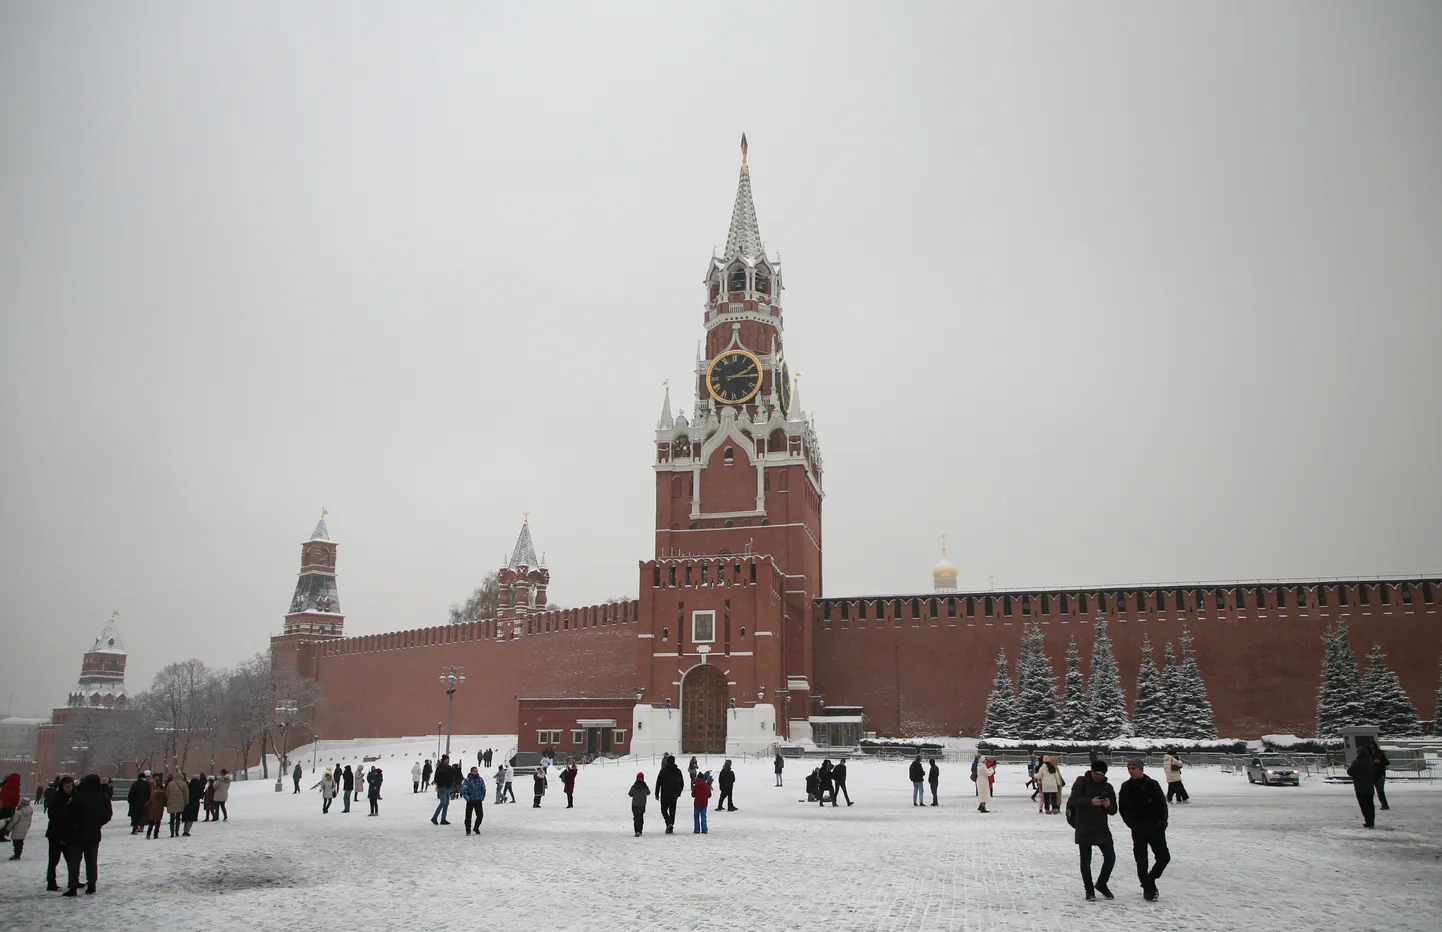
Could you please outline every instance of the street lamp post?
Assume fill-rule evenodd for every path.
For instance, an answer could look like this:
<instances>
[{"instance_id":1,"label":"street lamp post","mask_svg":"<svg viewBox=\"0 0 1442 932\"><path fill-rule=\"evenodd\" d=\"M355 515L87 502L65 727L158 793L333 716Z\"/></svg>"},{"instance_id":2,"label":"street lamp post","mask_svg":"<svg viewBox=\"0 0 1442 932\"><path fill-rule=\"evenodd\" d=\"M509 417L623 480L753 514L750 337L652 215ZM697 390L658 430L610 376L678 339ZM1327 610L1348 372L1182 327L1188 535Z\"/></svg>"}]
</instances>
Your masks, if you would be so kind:
<instances>
[{"instance_id":1,"label":"street lamp post","mask_svg":"<svg viewBox=\"0 0 1442 932\"><path fill-rule=\"evenodd\" d=\"M292 700L279 700L275 712L277 717L276 726L280 729L282 737L281 755L277 772L275 792L283 792L283 782L287 761L287 736L290 729L296 723L292 720L298 715L298 707L296 702Z\"/></svg>"},{"instance_id":2,"label":"street lamp post","mask_svg":"<svg viewBox=\"0 0 1442 932\"><path fill-rule=\"evenodd\" d=\"M441 736L444 723L439 721L437 723L437 745L436 760L439 761L441 749Z\"/></svg>"},{"instance_id":3,"label":"street lamp post","mask_svg":"<svg viewBox=\"0 0 1442 932\"><path fill-rule=\"evenodd\" d=\"M446 691L448 698L448 712L445 751L449 757L452 731L454 697L458 684L466 680L462 668L455 666L446 667L438 679L448 684Z\"/></svg>"},{"instance_id":4,"label":"street lamp post","mask_svg":"<svg viewBox=\"0 0 1442 932\"><path fill-rule=\"evenodd\" d=\"M317 764L316 765L317 758L318 746L320 739L320 735L317 733L313 733L313 753L312 770L315 771Z\"/></svg>"}]
</instances>

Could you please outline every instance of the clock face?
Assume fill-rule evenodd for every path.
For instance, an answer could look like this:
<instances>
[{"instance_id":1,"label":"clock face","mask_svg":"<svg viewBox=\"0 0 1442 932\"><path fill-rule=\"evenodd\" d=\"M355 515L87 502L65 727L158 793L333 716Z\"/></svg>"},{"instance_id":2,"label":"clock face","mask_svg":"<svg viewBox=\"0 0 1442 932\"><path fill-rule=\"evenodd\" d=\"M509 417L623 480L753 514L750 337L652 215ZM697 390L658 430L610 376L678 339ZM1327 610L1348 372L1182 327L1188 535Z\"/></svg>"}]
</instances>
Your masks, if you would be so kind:
<instances>
[{"instance_id":1,"label":"clock face","mask_svg":"<svg viewBox=\"0 0 1442 932\"><path fill-rule=\"evenodd\" d=\"M714 359L707 370L706 383L711 396L722 404L742 404L753 398L760 389L762 379L760 361L749 351L732 349L725 352Z\"/></svg>"},{"instance_id":2,"label":"clock face","mask_svg":"<svg viewBox=\"0 0 1442 932\"><path fill-rule=\"evenodd\" d=\"M780 383L778 392L780 405L783 413L789 413L789 409L791 401L791 376L789 370L789 365L783 364L780 374Z\"/></svg>"}]
</instances>

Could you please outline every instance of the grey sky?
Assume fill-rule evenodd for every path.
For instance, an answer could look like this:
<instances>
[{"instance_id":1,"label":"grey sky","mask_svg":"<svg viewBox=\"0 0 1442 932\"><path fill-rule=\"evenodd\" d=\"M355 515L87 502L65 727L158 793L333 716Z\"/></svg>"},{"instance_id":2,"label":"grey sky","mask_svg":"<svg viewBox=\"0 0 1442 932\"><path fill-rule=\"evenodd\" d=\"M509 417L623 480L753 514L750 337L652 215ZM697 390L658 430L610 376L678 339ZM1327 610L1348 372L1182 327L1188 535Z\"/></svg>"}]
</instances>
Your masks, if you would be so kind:
<instances>
[{"instance_id":1,"label":"grey sky","mask_svg":"<svg viewBox=\"0 0 1442 932\"><path fill-rule=\"evenodd\" d=\"M821 435L827 472L825 594L924 590L942 531L966 586L1356 574L1436 572L1442 565L1438 403L1442 396L1442 8L1434 3L1143 4L280 4L4 4L0 10L0 619L0 696L26 715L62 701L88 642L118 608L136 691L165 663L193 656L223 666L265 647L289 602L301 541L327 506L350 633L438 624L512 545L525 509L566 606L637 592L637 562L651 554L651 439L664 379L687 385L700 327L701 275L730 218L742 131L748 132L760 231L786 267L787 351Z\"/></svg>"}]
</instances>

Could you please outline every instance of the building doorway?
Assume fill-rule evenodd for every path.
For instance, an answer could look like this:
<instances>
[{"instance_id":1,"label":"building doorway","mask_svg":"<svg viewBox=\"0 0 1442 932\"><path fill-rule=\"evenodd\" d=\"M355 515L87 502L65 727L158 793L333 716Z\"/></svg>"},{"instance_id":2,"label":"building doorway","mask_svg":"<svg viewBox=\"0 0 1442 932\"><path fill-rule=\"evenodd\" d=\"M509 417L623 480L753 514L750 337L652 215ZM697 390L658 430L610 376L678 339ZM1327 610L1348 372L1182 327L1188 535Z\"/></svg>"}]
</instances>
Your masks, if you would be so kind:
<instances>
[{"instance_id":1,"label":"building doorway","mask_svg":"<svg viewBox=\"0 0 1442 932\"><path fill-rule=\"evenodd\" d=\"M714 666L704 663L692 668L685 676L682 687L682 754L724 754L726 750L726 734L727 684L724 674Z\"/></svg>"}]
</instances>

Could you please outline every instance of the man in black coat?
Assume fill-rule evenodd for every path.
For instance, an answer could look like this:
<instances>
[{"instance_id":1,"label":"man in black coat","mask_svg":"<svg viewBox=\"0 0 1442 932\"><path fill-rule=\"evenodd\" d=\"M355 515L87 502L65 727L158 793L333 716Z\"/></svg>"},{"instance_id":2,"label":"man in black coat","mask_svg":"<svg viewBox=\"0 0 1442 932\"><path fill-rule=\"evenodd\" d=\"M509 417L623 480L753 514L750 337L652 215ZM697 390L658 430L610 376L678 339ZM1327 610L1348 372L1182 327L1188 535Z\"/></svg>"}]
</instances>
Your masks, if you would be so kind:
<instances>
[{"instance_id":1,"label":"man in black coat","mask_svg":"<svg viewBox=\"0 0 1442 932\"><path fill-rule=\"evenodd\" d=\"M81 780L70 803L70 825L65 851L68 873L68 888L63 895L74 897L79 887L79 867L83 856L86 869L86 894L95 894L98 875L98 849L101 839L101 828L110 821L113 815L112 801L98 775L89 774Z\"/></svg>"},{"instance_id":2,"label":"man in black coat","mask_svg":"<svg viewBox=\"0 0 1442 932\"><path fill-rule=\"evenodd\" d=\"M656 779L655 796L660 802L662 815L666 825L666 834L673 834L677 803L686 786L686 779L672 755L666 755L661 769Z\"/></svg>"},{"instance_id":3,"label":"man in black coat","mask_svg":"<svg viewBox=\"0 0 1442 932\"><path fill-rule=\"evenodd\" d=\"M293 794L300 794L300 785L303 774L301 764L297 762L292 772L292 777L294 785Z\"/></svg>"},{"instance_id":4,"label":"man in black coat","mask_svg":"<svg viewBox=\"0 0 1442 932\"><path fill-rule=\"evenodd\" d=\"M151 786L146 778L150 773L146 771L133 782L127 794L128 813L131 821L132 829L131 835L138 834L148 821L148 806L151 790Z\"/></svg>"},{"instance_id":5,"label":"man in black coat","mask_svg":"<svg viewBox=\"0 0 1442 932\"><path fill-rule=\"evenodd\" d=\"M1095 892L1099 891L1106 899L1115 899L1107 885L1115 860L1113 841L1107 822L1108 817L1118 810L1114 788L1106 780L1107 763L1103 760L1095 760L1089 771L1080 776L1074 784L1066 805L1067 822L1075 829L1074 841L1079 846L1081 874L1087 900L1095 900ZM1094 885L1091 869L1091 849L1093 845L1102 851L1103 861L1102 868Z\"/></svg>"},{"instance_id":6,"label":"man in black coat","mask_svg":"<svg viewBox=\"0 0 1442 932\"><path fill-rule=\"evenodd\" d=\"M909 769L909 777L913 785L913 806L924 805L925 800L924 791L925 768L922 763L920 751L911 763Z\"/></svg>"},{"instance_id":7,"label":"man in black coat","mask_svg":"<svg viewBox=\"0 0 1442 932\"><path fill-rule=\"evenodd\" d=\"M1375 775L1375 787L1377 800L1380 804L1380 809L1384 811L1390 809L1385 793L1386 773L1390 763L1389 758L1380 748L1375 739L1369 739L1367 743L1367 752L1372 759Z\"/></svg>"},{"instance_id":8,"label":"man in black coat","mask_svg":"<svg viewBox=\"0 0 1442 932\"><path fill-rule=\"evenodd\" d=\"M1364 827L1373 829L1375 821L1375 812L1374 795L1377 778L1377 770L1375 758L1364 749L1359 749L1356 757L1346 772L1353 780L1355 794L1364 819Z\"/></svg>"},{"instance_id":9,"label":"man in black coat","mask_svg":"<svg viewBox=\"0 0 1442 932\"><path fill-rule=\"evenodd\" d=\"M720 795L718 801L717 811L722 811L723 807L728 811L737 811L734 805L733 791L735 779L735 772L732 768L732 763L729 759L724 761L723 766L718 776L718 781L720 789Z\"/></svg>"},{"instance_id":10,"label":"man in black coat","mask_svg":"<svg viewBox=\"0 0 1442 932\"><path fill-rule=\"evenodd\" d=\"M829 793L833 806L835 806L835 791L832 776L833 766L829 759L824 759L818 773L818 790L817 797L819 806L824 806L827 801Z\"/></svg>"},{"instance_id":11,"label":"man in black coat","mask_svg":"<svg viewBox=\"0 0 1442 932\"><path fill-rule=\"evenodd\" d=\"M49 850L46 877L46 891L59 891L56 873L59 862L66 855L67 847L72 834L72 815L70 804L74 796L75 785L72 777L66 775L56 779L53 793L47 792L47 807L48 821L46 836Z\"/></svg>"},{"instance_id":12,"label":"man in black coat","mask_svg":"<svg viewBox=\"0 0 1442 932\"><path fill-rule=\"evenodd\" d=\"M438 804L431 820L433 824L450 824L447 819L448 809L452 794L451 780L452 770L448 756L443 755L435 768L433 784L438 798Z\"/></svg>"},{"instance_id":13,"label":"man in black coat","mask_svg":"<svg viewBox=\"0 0 1442 932\"><path fill-rule=\"evenodd\" d=\"M1118 801L1119 814L1132 833L1133 852L1139 878L1146 900L1155 901L1158 896L1156 883L1170 860L1165 834L1168 820L1168 808L1165 793L1154 779L1144 774L1142 760L1134 759L1128 762L1129 779L1121 784ZM1155 858L1155 865L1148 870L1148 847Z\"/></svg>"},{"instance_id":14,"label":"man in black coat","mask_svg":"<svg viewBox=\"0 0 1442 932\"><path fill-rule=\"evenodd\" d=\"M346 765L341 774L341 778L343 797L343 813L349 813L352 794L358 790L356 782L360 769L359 764L353 772L352 765Z\"/></svg>"},{"instance_id":15,"label":"man in black coat","mask_svg":"<svg viewBox=\"0 0 1442 932\"><path fill-rule=\"evenodd\" d=\"M183 837L190 837L192 825L198 820L200 807L205 793L206 779L204 774L198 774L188 779L189 799L183 813L183 820L184 826Z\"/></svg>"},{"instance_id":16,"label":"man in black coat","mask_svg":"<svg viewBox=\"0 0 1442 932\"><path fill-rule=\"evenodd\" d=\"M832 772L832 778L834 786L833 791L833 805L836 805L836 798L838 794L845 794L849 806L853 805L846 787L847 773L846 760L843 758L837 763Z\"/></svg>"},{"instance_id":17,"label":"man in black coat","mask_svg":"<svg viewBox=\"0 0 1442 932\"><path fill-rule=\"evenodd\" d=\"M929 763L928 780L932 798L931 806L939 806L938 798L939 768L936 759L933 757Z\"/></svg>"},{"instance_id":18,"label":"man in black coat","mask_svg":"<svg viewBox=\"0 0 1442 932\"><path fill-rule=\"evenodd\" d=\"M421 789L422 793L428 789L433 771L432 762L426 758L422 772Z\"/></svg>"}]
</instances>

